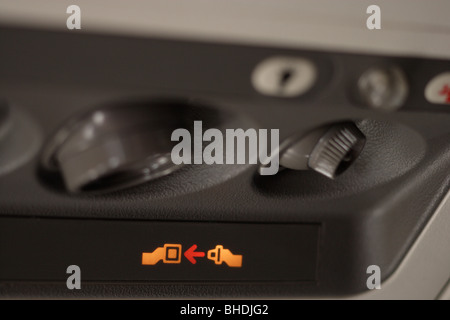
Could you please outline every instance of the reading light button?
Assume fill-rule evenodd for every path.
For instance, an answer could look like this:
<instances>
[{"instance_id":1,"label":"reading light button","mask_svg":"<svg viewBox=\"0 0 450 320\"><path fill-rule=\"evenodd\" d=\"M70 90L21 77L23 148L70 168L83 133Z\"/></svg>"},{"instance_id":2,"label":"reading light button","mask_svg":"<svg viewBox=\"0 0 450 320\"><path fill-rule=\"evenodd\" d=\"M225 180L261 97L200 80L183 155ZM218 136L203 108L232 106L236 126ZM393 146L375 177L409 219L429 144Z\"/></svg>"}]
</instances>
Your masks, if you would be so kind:
<instances>
[{"instance_id":1,"label":"reading light button","mask_svg":"<svg viewBox=\"0 0 450 320\"><path fill-rule=\"evenodd\" d=\"M271 57L259 63L253 72L251 79L254 88L261 94L269 96L281 97L286 98L299 96L307 92L313 85L316 81L317 77L317 71L315 65L310 61L306 59L297 57L288 57L281 56L277 57Z\"/></svg>"}]
</instances>

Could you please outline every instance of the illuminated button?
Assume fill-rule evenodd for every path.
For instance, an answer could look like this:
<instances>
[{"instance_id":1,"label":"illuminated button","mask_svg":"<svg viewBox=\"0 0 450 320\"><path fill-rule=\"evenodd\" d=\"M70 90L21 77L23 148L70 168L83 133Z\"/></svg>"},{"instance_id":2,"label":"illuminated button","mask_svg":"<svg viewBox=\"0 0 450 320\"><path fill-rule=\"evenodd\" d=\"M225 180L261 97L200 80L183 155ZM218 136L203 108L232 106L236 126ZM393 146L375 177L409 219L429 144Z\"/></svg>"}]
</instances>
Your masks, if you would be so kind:
<instances>
[{"instance_id":1,"label":"illuminated button","mask_svg":"<svg viewBox=\"0 0 450 320\"><path fill-rule=\"evenodd\" d=\"M222 264L224 262L230 267L242 267L242 255L236 255L232 253L229 249L224 249L222 245L216 245L215 249L209 250L207 256L208 259L213 261L218 265Z\"/></svg>"},{"instance_id":2,"label":"illuminated button","mask_svg":"<svg viewBox=\"0 0 450 320\"><path fill-rule=\"evenodd\" d=\"M290 57L280 57L282 56L269 58L261 62L255 69L251 78L254 88L260 93L264 95L280 97L294 97L305 93L312 87L316 80L317 76L316 68L312 62L304 58Z\"/></svg>"},{"instance_id":3,"label":"illuminated button","mask_svg":"<svg viewBox=\"0 0 450 320\"><path fill-rule=\"evenodd\" d=\"M181 256L182 244L166 244L162 247L158 247L152 253L144 252L142 254L142 265L153 265L157 264L161 260L166 264L179 264L181 261Z\"/></svg>"},{"instance_id":4,"label":"illuminated button","mask_svg":"<svg viewBox=\"0 0 450 320\"><path fill-rule=\"evenodd\" d=\"M425 89L425 96L428 102L435 104L450 104L450 72L446 72L438 75L433 78L427 85Z\"/></svg>"}]
</instances>

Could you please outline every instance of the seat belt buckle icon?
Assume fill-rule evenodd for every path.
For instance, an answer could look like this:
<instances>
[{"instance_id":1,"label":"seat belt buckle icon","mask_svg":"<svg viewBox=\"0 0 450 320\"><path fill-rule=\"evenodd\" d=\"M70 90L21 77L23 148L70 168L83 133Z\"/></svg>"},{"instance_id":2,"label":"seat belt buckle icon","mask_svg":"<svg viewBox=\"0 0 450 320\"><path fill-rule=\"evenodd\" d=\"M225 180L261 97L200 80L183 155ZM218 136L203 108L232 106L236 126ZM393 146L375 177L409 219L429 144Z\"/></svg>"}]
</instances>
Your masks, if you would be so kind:
<instances>
[{"instance_id":1,"label":"seat belt buckle icon","mask_svg":"<svg viewBox=\"0 0 450 320\"><path fill-rule=\"evenodd\" d=\"M242 255L236 255L232 253L229 249L224 249L222 245L216 245L215 249L209 250L207 253L207 258L210 260L214 261L216 265L220 265L224 262L230 267L242 267Z\"/></svg>"},{"instance_id":2,"label":"seat belt buckle icon","mask_svg":"<svg viewBox=\"0 0 450 320\"><path fill-rule=\"evenodd\" d=\"M166 264L179 264L181 261L181 254L182 248L181 244L164 244L164 246L156 248L152 253L145 252L142 253L142 265L153 265L157 264L161 260Z\"/></svg>"}]
</instances>

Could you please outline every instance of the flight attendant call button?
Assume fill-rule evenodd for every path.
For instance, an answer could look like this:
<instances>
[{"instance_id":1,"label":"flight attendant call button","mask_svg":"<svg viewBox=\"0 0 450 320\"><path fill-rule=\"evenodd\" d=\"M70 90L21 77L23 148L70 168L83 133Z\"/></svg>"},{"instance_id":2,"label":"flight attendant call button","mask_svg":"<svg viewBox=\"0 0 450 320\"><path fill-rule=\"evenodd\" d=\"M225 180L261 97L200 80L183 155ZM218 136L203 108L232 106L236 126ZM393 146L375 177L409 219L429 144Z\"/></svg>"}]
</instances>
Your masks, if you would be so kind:
<instances>
[{"instance_id":1,"label":"flight attendant call button","mask_svg":"<svg viewBox=\"0 0 450 320\"><path fill-rule=\"evenodd\" d=\"M450 72L444 72L434 77L427 85L425 89L425 97L428 102L435 104L446 104L450 105Z\"/></svg>"}]
</instances>

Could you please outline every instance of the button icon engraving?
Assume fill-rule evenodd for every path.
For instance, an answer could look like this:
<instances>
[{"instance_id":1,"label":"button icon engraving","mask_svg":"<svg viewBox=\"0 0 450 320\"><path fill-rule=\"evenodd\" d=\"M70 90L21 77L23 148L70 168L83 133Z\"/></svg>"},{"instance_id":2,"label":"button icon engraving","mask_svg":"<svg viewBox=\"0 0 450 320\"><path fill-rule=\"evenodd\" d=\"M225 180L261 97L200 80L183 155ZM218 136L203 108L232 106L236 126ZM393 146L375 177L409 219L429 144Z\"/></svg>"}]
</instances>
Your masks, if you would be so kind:
<instances>
[{"instance_id":1,"label":"button icon engraving","mask_svg":"<svg viewBox=\"0 0 450 320\"><path fill-rule=\"evenodd\" d=\"M312 87L316 80L317 76L316 68L312 62L304 58L292 57L280 57L282 56L269 58L261 62L255 69L251 78L254 88L260 93L264 95L280 97L295 97L304 94Z\"/></svg>"}]
</instances>

